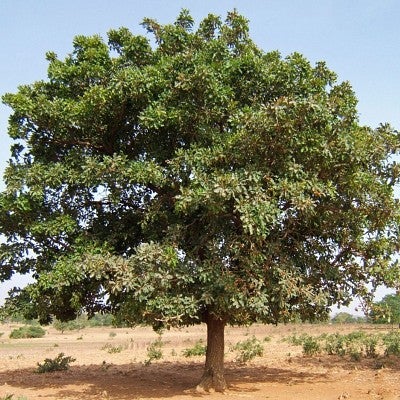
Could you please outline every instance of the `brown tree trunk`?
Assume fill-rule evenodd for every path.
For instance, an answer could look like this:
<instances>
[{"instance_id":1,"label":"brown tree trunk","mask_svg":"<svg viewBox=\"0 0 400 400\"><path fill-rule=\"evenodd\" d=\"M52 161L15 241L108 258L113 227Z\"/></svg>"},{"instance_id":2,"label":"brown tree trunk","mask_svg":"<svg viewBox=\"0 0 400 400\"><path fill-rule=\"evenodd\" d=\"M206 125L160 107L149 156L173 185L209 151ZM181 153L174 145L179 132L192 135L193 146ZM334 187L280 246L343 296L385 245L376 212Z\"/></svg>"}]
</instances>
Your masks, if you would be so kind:
<instances>
[{"instance_id":1,"label":"brown tree trunk","mask_svg":"<svg viewBox=\"0 0 400 400\"><path fill-rule=\"evenodd\" d=\"M198 391L208 391L213 390L223 392L227 387L224 375L224 337L225 321L211 314L207 313L205 320L207 327L207 347L204 373L197 388Z\"/></svg>"}]
</instances>

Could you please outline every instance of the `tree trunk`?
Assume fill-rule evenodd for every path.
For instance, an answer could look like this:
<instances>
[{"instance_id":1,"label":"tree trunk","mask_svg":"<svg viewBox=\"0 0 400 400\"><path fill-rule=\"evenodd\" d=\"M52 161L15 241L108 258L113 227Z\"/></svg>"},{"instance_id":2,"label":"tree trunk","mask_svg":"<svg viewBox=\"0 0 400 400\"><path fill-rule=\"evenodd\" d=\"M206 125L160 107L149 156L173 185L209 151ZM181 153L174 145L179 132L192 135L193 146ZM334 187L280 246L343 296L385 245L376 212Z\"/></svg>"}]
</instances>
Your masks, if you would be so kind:
<instances>
[{"instance_id":1,"label":"tree trunk","mask_svg":"<svg viewBox=\"0 0 400 400\"><path fill-rule=\"evenodd\" d=\"M225 321L218 318L211 314L207 313L205 320L207 327L207 347L204 373L197 388L198 391L208 391L213 390L223 392L227 387L224 375L224 337Z\"/></svg>"}]
</instances>

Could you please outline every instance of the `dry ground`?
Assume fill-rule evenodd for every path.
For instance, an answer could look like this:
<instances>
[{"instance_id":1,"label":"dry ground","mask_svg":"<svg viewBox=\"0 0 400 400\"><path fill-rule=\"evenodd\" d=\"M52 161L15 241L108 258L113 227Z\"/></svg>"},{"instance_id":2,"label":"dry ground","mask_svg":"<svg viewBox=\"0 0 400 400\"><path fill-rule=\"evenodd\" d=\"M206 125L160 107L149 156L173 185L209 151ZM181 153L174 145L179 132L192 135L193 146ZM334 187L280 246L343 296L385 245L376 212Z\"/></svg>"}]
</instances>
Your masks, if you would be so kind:
<instances>
[{"instance_id":1,"label":"dry ground","mask_svg":"<svg viewBox=\"0 0 400 400\"><path fill-rule=\"evenodd\" d=\"M297 333L306 332L317 335L326 332L348 332L361 326L309 325L253 326L249 328L228 328L226 332L226 376L230 389L224 394L219 393L199 394L191 390L200 378L204 361L202 357L184 358L181 351L192 346L200 339L205 339L205 326L164 332L163 358L146 366L144 362L147 358L147 347L158 337L150 328L118 329L109 327L99 328L86 328L80 331L59 332L48 327L46 337L38 339L9 339L9 334L15 326L2 324L0 331L4 333L0 338L0 400L12 393L14 400L21 398L28 399L108 400L159 399L184 400L204 399L209 400L229 399L280 400L341 399L358 400L400 400L400 358L363 359L355 362L345 357L325 356L303 357L301 347L295 347L281 339ZM265 350L263 356L245 365L240 365L234 361L235 354L228 351L232 345L253 335L263 342ZM41 374L35 373L38 362L42 363L46 357L53 359L61 352L76 359L68 371ZM121 352L111 352L119 348ZM372 329L366 326L361 329ZM264 341L267 336L270 340Z\"/></svg>"}]
</instances>

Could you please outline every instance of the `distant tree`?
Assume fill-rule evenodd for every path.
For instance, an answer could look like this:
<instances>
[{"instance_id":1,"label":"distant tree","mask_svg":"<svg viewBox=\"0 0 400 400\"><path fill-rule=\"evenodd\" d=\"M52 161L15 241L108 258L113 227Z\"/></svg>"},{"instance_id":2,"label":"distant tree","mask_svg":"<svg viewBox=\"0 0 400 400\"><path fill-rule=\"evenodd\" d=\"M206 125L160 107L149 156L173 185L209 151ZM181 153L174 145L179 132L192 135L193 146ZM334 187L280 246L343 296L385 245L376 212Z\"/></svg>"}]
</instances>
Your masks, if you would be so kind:
<instances>
[{"instance_id":1,"label":"distant tree","mask_svg":"<svg viewBox=\"0 0 400 400\"><path fill-rule=\"evenodd\" d=\"M385 296L382 300L373 304L369 317L373 323L386 324L398 324L400 329L400 294L390 294Z\"/></svg>"},{"instance_id":2,"label":"distant tree","mask_svg":"<svg viewBox=\"0 0 400 400\"><path fill-rule=\"evenodd\" d=\"M256 322L275 323L299 318L310 321L326 318L333 303L347 304L354 295L368 296L367 285L395 284L400 275L391 257L399 247L399 208L392 191L399 179L399 165L391 158L399 149L399 134L387 124L375 129L358 125L356 99L349 82L336 83L336 76L322 61L313 66L298 52L283 59L277 51L264 53L250 40L247 20L236 12L229 12L224 23L218 16L208 15L195 31L192 17L184 9L173 24L164 25L147 18L142 24L155 38L154 48L146 37L133 35L126 27L108 32L108 45L99 37L76 36L72 53L63 61L49 51L48 79L19 87L17 94L6 94L2 99L14 110L9 123L12 156L5 174L6 188L0 197L0 230L6 240L0 245L1 277L4 281L16 273L31 273L36 282L13 294L8 302L47 323L52 316L65 321L83 312L111 311L119 321L132 325L150 323L157 329L202 323L207 323L207 349L204 375L199 387L224 390L226 386L223 369L225 326Z\"/></svg>"},{"instance_id":3,"label":"distant tree","mask_svg":"<svg viewBox=\"0 0 400 400\"><path fill-rule=\"evenodd\" d=\"M347 323L356 323L365 322L365 318L363 317L355 316L349 313L345 312L339 312L330 320L334 323L346 324Z\"/></svg>"}]
</instances>

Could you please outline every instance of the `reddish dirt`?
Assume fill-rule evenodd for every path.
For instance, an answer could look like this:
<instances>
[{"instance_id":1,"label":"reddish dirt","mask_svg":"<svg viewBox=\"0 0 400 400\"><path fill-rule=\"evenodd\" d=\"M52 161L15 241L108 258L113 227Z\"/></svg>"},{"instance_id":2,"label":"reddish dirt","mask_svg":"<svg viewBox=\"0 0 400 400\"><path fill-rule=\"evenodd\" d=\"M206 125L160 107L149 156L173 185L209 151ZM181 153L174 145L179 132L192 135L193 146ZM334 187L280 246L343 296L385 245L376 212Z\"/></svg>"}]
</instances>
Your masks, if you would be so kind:
<instances>
[{"instance_id":1,"label":"reddish dirt","mask_svg":"<svg viewBox=\"0 0 400 400\"><path fill-rule=\"evenodd\" d=\"M163 358L146 366L144 362L147 358L147 348L158 336L148 328L125 329L103 328L86 328L80 331L60 332L48 327L46 337L38 339L9 339L9 334L15 326L3 325L0 329L3 334L0 339L0 399L12 394L13 400L24 399L112 400L155 399L188 400L203 398L213 400L221 399L288 400L330 399L371 400L400 400L400 359L382 357L353 361L346 357L325 356L303 357L301 347L296 347L281 339L291 335L306 332L317 335L326 332L347 332L360 329L360 326L312 325L263 326L259 325L248 328L228 328L226 334L226 378L230 387L226 393L199 394L193 390L201 376L204 359L200 357L184 358L181 351L192 346L200 339L205 339L205 326L168 331L163 334ZM238 364L235 360L235 353L228 350L236 343L254 335L264 343L264 355L245 365ZM53 359L60 353L77 358L68 371L40 374L36 373L37 363L43 363L45 358ZM365 326L361 329L372 329Z\"/></svg>"}]
</instances>

